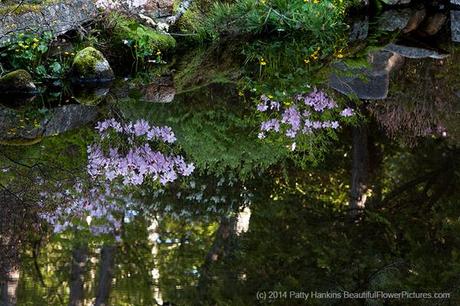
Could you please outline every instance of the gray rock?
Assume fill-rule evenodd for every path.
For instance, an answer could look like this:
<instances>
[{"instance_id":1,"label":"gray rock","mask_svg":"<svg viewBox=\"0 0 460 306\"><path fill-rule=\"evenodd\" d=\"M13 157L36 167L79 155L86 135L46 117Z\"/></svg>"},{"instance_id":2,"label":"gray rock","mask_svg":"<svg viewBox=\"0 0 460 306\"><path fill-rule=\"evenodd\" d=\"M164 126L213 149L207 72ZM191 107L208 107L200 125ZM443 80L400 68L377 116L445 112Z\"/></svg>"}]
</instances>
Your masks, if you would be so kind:
<instances>
[{"instance_id":1,"label":"gray rock","mask_svg":"<svg viewBox=\"0 0 460 306\"><path fill-rule=\"evenodd\" d=\"M399 54L404 57L409 58L416 59L423 58L444 59L450 55L446 53L442 53L439 51L425 48L417 46L407 46L393 43L386 46L384 50L392 52Z\"/></svg>"},{"instance_id":2,"label":"gray rock","mask_svg":"<svg viewBox=\"0 0 460 306\"><path fill-rule=\"evenodd\" d=\"M173 10L174 2L173 0L147 0L145 5L143 9L145 13L146 12L151 16L157 18L161 17L170 16L173 14Z\"/></svg>"},{"instance_id":3,"label":"gray rock","mask_svg":"<svg viewBox=\"0 0 460 306\"><path fill-rule=\"evenodd\" d=\"M460 5L460 0L450 0L450 3L456 5Z\"/></svg>"},{"instance_id":4,"label":"gray rock","mask_svg":"<svg viewBox=\"0 0 460 306\"><path fill-rule=\"evenodd\" d=\"M369 30L369 21L367 15L364 20L358 20L354 21L351 27L349 38L350 41L363 40L367 38Z\"/></svg>"},{"instance_id":5,"label":"gray rock","mask_svg":"<svg viewBox=\"0 0 460 306\"><path fill-rule=\"evenodd\" d=\"M387 97L389 85L389 76L392 71L399 68L403 63L403 58L396 54L384 51L379 51L368 55L369 67L355 68L348 67L344 62L335 63L334 68L338 71L330 76L329 85L340 93L348 95L355 95L359 98L369 100L380 99L384 99Z\"/></svg>"},{"instance_id":6,"label":"gray rock","mask_svg":"<svg viewBox=\"0 0 460 306\"><path fill-rule=\"evenodd\" d=\"M168 17L173 15L174 0L146 0L142 1L124 0L119 0L115 1L112 1L116 4L113 8L111 4L105 7L111 10L116 10L130 15L141 14L153 18L161 18ZM133 5L134 2L138 2L137 4ZM180 6L180 1L177 5ZM101 6L104 7L104 5Z\"/></svg>"},{"instance_id":7,"label":"gray rock","mask_svg":"<svg viewBox=\"0 0 460 306\"><path fill-rule=\"evenodd\" d=\"M23 13L13 9L7 14L0 17L0 47L8 44L14 33L27 31L37 33L42 33L46 31L50 31L56 36L63 34L82 25L82 24L91 20L98 14L97 8L92 0L69 0L47 5L43 5L40 9L23 12Z\"/></svg>"},{"instance_id":8,"label":"gray rock","mask_svg":"<svg viewBox=\"0 0 460 306\"><path fill-rule=\"evenodd\" d=\"M383 31L393 32L394 31L404 29L408 25L409 21L413 15L413 10L409 9L404 9L402 10L390 10L386 11L379 17L378 22L378 28Z\"/></svg>"},{"instance_id":9,"label":"gray rock","mask_svg":"<svg viewBox=\"0 0 460 306\"><path fill-rule=\"evenodd\" d=\"M456 42L460 42L460 11L457 11L451 10L451 31L452 41Z\"/></svg>"},{"instance_id":10,"label":"gray rock","mask_svg":"<svg viewBox=\"0 0 460 306\"><path fill-rule=\"evenodd\" d=\"M408 4L412 1L410 0L380 0L383 2L387 4L388 5L403 5Z\"/></svg>"},{"instance_id":11,"label":"gray rock","mask_svg":"<svg viewBox=\"0 0 460 306\"><path fill-rule=\"evenodd\" d=\"M73 81L80 83L94 83L112 81L114 78L114 74L112 68L107 60L101 52L92 47L88 47L78 52L74 59L71 70L72 77Z\"/></svg>"}]
</instances>

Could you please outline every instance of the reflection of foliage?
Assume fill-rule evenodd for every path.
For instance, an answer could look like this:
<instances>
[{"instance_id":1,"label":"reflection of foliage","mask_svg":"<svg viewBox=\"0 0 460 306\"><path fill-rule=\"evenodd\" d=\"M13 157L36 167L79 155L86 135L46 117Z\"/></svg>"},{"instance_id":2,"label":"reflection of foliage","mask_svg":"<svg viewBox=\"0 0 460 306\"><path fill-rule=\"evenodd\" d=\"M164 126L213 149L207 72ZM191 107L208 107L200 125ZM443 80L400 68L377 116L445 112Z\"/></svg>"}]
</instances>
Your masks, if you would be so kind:
<instances>
[{"instance_id":1,"label":"reflection of foliage","mask_svg":"<svg viewBox=\"0 0 460 306\"><path fill-rule=\"evenodd\" d=\"M8 237L12 241L18 238L15 244L10 245L13 253L32 244L35 255L46 232L37 216L55 208L56 203L49 203L45 206L38 206L40 192L44 190L51 192L58 192L60 188L65 188L72 184L72 178L79 175L86 162L86 147L85 140L89 138L87 130L83 129L71 133L67 133L54 137L45 138L39 145L18 148L14 147L2 147L2 170L0 179L1 183L2 195L7 197L2 200L3 206L1 213L0 236ZM4 257L0 253L0 262ZM57 187L57 181L62 185ZM9 236L9 231L15 235ZM8 250L3 245L2 250ZM40 286L39 280L35 283ZM7 222L3 223L5 217ZM18 216L19 220L15 221Z\"/></svg>"},{"instance_id":2,"label":"reflection of foliage","mask_svg":"<svg viewBox=\"0 0 460 306\"><path fill-rule=\"evenodd\" d=\"M202 171L211 171L219 174L229 170L236 171L240 177L246 177L273 164L286 154L287 150L276 150L272 144L261 144L254 140L257 136L256 125L252 120L251 116L243 117L248 111L241 102L233 98L235 93L230 87L218 86L214 85L197 91L177 96L174 104L165 106L155 105L128 100L118 103L125 117L135 120L140 117L171 126L177 134L178 142L184 150L188 158L194 161L198 169Z\"/></svg>"},{"instance_id":3,"label":"reflection of foliage","mask_svg":"<svg viewBox=\"0 0 460 306\"><path fill-rule=\"evenodd\" d=\"M210 303L224 304L236 300L232 305L247 304L255 301L254 292L261 290L287 290L337 292L358 292L381 290L387 292L412 291L419 292L421 287L428 292L445 292L458 293L458 257L460 246L456 233L459 227L458 192L455 188L460 178L452 169L446 169L446 164L458 170L458 153L441 146L429 154L422 154L434 144L430 143L412 154L402 149L400 161L392 158L391 146L385 168L393 171L383 174L383 180L377 181L384 194L375 194L370 198L373 204L368 209L364 218L358 224L350 220L342 203L332 204L337 198L346 201L347 186L338 187L347 179L346 173L314 171L307 173L289 171L289 181L258 180L259 192L255 195L250 231L242 237L239 256L216 266L212 273L217 280L214 284ZM239 275L239 279L231 278L228 273ZM420 174L420 164L427 168ZM390 183L396 174L398 182ZM339 154L329 160L337 160Z\"/></svg>"},{"instance_id":4,"label":"reflection of foliage","mask_svg":"<svg viewBox=\"0 0 460 306\"><path fill-rule=\"evenodd\" d=\"M174 82L178 93L196 90L200 87L207 86L214 83L231 83L236 81L240 76L243 70L240 64L240 49L232 43L220 45L218 47L198 48L181 56L181 60L177 65L178 70L174 76Z\"/></svg>"},{"instance_id":5,"label":"reflection of foliage","mask_svg":"<svg viewBox=\"0 0 460 306\"><path fill-rule=\"evenodd\" d=\"M271 94L277 96L282 94L293 95L297 93L308 91L309 87L324 82L327 78L327 72L321 70L329 60L330 56L340 49L341 42L340 37L328 44L322 44L316 41L309 41L307 37L301 35L297 36L274 40L256 41L246 45L242 51L246 57L247 69L253 74L246 81L243 88L249 90L255 88L265 94Z\"/></svg>"}]
</instances>

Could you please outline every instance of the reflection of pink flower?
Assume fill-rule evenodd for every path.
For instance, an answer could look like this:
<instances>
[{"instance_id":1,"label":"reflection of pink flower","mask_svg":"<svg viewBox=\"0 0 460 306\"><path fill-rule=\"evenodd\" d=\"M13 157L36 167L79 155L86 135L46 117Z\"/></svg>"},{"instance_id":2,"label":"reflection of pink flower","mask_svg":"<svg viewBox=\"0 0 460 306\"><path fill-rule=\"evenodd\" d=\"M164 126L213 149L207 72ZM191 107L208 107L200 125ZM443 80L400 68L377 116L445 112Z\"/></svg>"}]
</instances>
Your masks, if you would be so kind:
<instances>
[{"instance_id":1,"label":"reflection of pink flower","mask_svg":"<svg viewBox=\"0 0 460 306\"><path fill-rule=\"evenodd\" d=\"M142 136L148 133L148 132L150 128L149 123L144 120L140 120L133 124L133 131L136 136Z\"/></svg>"},{"instance_id":2,"label":"reflection of pink flower","mask_svg":"<svg viewBox=\"0 0 460 306\"><path fill-rule=\"evenodd\" d=\"M317 133L326 130L335 130L341 127L339 120L348 117L355 115L354 109L348 107L342 110L338 104L323 91L314 88L312 92L305 94L297 94L293 96L293 101L288 100L283 105L279 102L271 100L271 96L262 95L256 109L261 112L271 111L269 115L272 118L261 122L258 138L263 139L267 137L269 132L281 133L290 138L296 138L301 134L305 135Z\"/></svg>"},{"instance_id":3,"label":"reflection of pink flower","mask_svg":"<svg viewBox=\"0 0 460 306\"><path fill-rule=\"evenodd\" d=\"M270 105L270 109L274 110L279 111L280 107L280 103L275 101L272 101Z\"/></svg>"},{"instance_id":4,"label":"reflection of pink flower","mask_svg":"<svg viewBox=\"0 0 460 306\"><path fill-rule=\"evenodd\" d=\"M260 104L257 106L257 110L261 112L265 112L268 108L269 107L265 104Z\"/></svg>"},{"instance_id":5,"label":"reflection of pink flower","mask_svg":"<svg viewBox=\"0 0 460 306\"><path fill-rule=\"evenodd\" d=\"M349 117L354 115L354 112L352 108L346 108L341 112L341 116L345 117Z\"/></svg>"}]
</instances>

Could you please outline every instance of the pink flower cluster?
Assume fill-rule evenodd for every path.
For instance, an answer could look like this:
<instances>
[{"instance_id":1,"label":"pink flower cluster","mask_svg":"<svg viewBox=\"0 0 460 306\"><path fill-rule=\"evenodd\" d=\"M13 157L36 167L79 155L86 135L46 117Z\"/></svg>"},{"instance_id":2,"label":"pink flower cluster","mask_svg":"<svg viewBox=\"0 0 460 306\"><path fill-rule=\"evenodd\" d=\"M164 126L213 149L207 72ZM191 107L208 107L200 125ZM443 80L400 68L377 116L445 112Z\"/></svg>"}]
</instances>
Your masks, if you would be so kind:
<instances>
[{"instance_id":1,"label":"pink flower cluster","mask_svg":"<svg viewBox=\"0 0 460 306\"><path fill-rule=\"evenodd\" d=\"M271 117L275 117L262 122L258 138L263 139L267 137L267 132L283 133L288 137L294 139L300 134L311 134L315 131L323 129L338 129L340 126L339 119L343 117L349 117L354 115L353 109L347 108L340 110L336 102L331 99L322 91L315 88L310 94L299 94L294 97L294 104L283 109L278 101L275 101L264 95L261 96L260 102L257 106L257 110L262 113L266 113ZM293 151L296 146L295 142L290 146ZM337 120L326 120L325 118L336 118Z\"/></svg>"},{"instance_id":2,"label":"pink flower cluster","mask_svg":"<svg viewBox=\"0 0 460 306\"><path fill-rule=\"evenodd\" d=\"M153 150L149 141L154 140L162 141L166 143L174 143L176 139L170 127L152 127L144 120L139 120L134 123L122 124L113 119L109 119L98 123L96 127L100 134L102 139L108 139L111 146L109 130L112 130L126 138L126 141L130 148L124 151L119 147L111 147L107 150L103 150L100 144L94 144L88 147L88 162L87 171L92 178L102 177L108 181L112 181L118 178L123 178L123 185L140 185L148 179L155 181L159 181L162 185L175 181L179 176L190 176L194 169L193 163L187 164L182 156L168 155L158 151ZM141 144L136 144L141 136Z\"/></svg>"},{"instance_id":3,"label":"pink flower cluster","mask_svg":"<svg viewBox=\"0 0 460 306\"><path fill-rule=\"evenodd\" d=\"M145 6L148 2L148 0L97 0L95 3L98 8L100 8L110 10L123 8L130 9L139 8Z\"/></svg>"}]
</instances>

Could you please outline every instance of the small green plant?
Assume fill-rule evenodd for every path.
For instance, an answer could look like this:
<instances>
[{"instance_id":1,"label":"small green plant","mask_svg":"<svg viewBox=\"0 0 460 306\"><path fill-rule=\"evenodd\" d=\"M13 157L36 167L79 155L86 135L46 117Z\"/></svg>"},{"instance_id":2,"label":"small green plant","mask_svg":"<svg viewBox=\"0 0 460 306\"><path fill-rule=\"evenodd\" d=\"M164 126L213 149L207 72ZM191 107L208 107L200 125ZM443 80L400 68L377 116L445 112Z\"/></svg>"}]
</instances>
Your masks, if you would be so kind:
<instances>
[{"instance_id":1,"label":"small green plant","mask_svg":"<svg viewBox=\"0 0 460 306\"><path fill-rule=\"evenodd\" d=\"M348 1L338 0L238 0L232 3L216 2L206 17L194 21L200 24L196 27L199 36L204 37L218 38L226 36L277 34L283 36L295 33L309 34L311 40L316 43L321 42L328 42L335 39L336 33L339 32L344 25L343 20L346 10L350 5Z\"/></svg>"},{"instance_id":2,"label":"small green plant","mask_svg":"<svg viewBox=\"0 0 460 306\"><path fill-rule=\"evenodd\" d=\"M162 58L163 51L174 48L176 43L173 37L168 34L159 32L153 29L143 25L134 19L129 18L120 14L112 13L108 17L109 23L108 27L112 37L111 45L124 48L128 48L136 64L136 71L139 64L145 64L147 61L159 64L165 63Z\"/></svg>"},{"instance_id":3,"label":"small green plant","mask_svg":"<svg viewBox=\"0 0 460 306\"><path fill-rule=\"evenodd\" d=\"M49 51L49 47L53 40L53 36L51 32L45 32L39 36L38 34L23 32L25 33L19 33L10 39L10 44L3 51L0 55L2 63L5 63L5 67L13 69L25 69L27 70L38 79L55 78L61 78L67 72L70 67L71 62L71 58L74 54L70 52L57 52L57 55L51 56Z\"/></svg>"}]
</instances>

